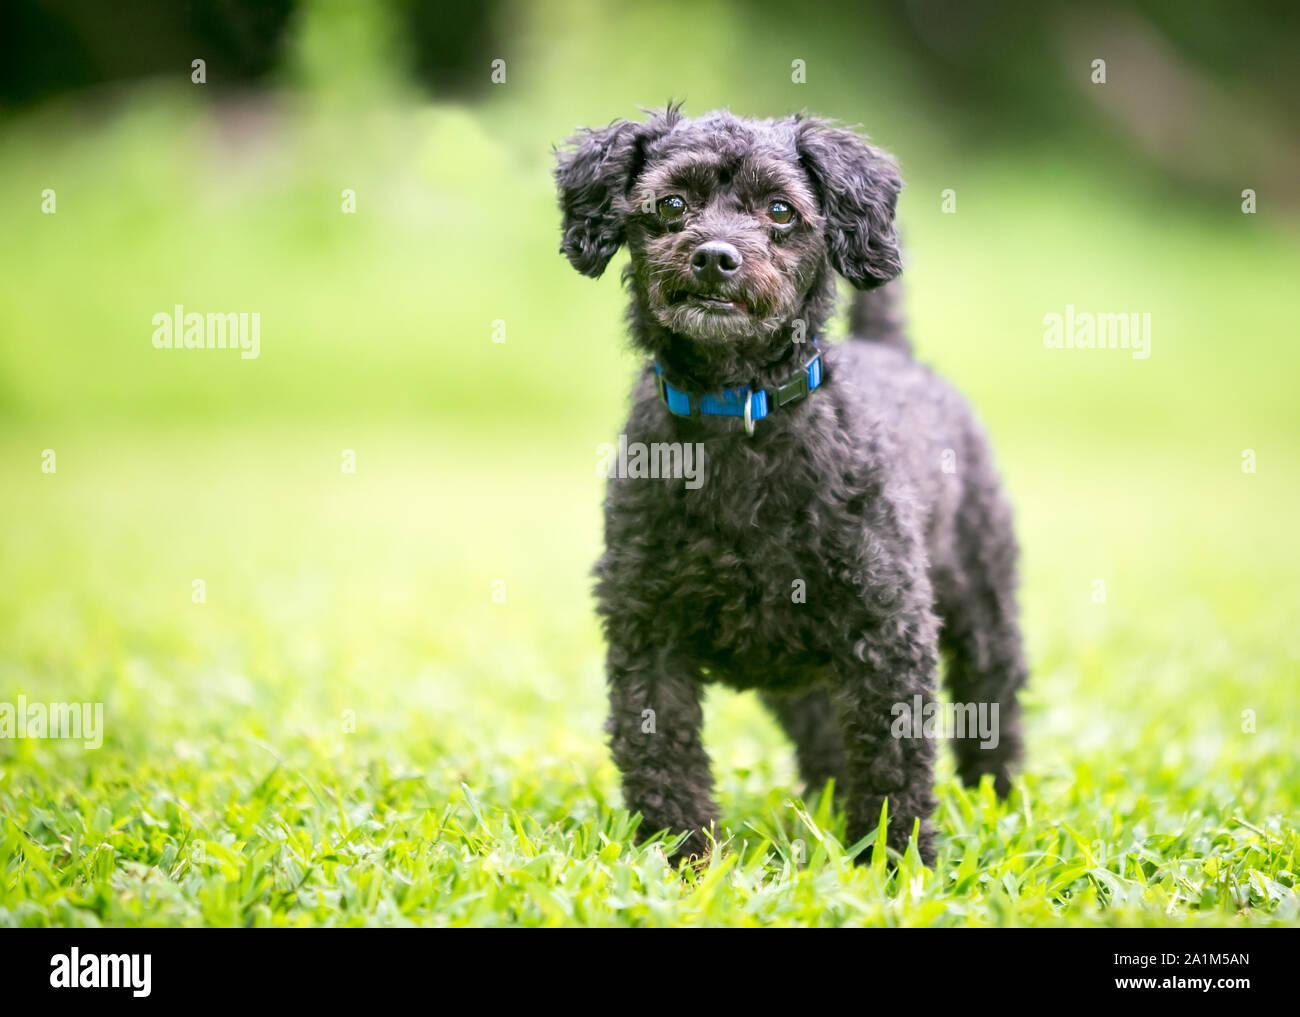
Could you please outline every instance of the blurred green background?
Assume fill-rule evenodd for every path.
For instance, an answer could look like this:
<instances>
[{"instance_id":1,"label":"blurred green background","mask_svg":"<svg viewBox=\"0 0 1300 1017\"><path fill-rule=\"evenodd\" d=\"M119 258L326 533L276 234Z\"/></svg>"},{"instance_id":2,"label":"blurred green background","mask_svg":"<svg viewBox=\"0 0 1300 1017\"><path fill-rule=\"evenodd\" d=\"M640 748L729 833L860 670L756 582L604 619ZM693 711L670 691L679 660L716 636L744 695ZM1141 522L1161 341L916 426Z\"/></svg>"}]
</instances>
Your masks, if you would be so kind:
<instances>
[{"instance_id":1,"label":"blurred green background","mask_svg":"<svg viewBox=\"0 0 1300 1017\"><path fill-rule=\"evenodd\" d=\"M617 781L602 744L602 649L587 589L600 532L596 445L617 434L637 361L625 346L618 258L600 282L578 277L559 254L551 147L574 131L671 100L765 117L805 109L860 126L901 161L908 315L917 352L966 392L993 434L1024 543L1024 610L1033 672L1028 773L1040 805L1027 836L1051 839L1061 816L1119 857L1156 836L1173 836L1203 882L1240 881L1211 899L1173 879L1177 915L1197 908L1295 918L1294 828L1299 800L1295 508L1300 491L1295 308L1300 245L1294 9L1043 4L1030 13L1002 4L493 3L463 7L315 2L98 8L24 1L13 6L0 118L0 548L0 696L105 702L106 747L91 754L58 743L0 742L0 800L11 819L1 913L12 922L326 920L337 878L315 871L316 904L279 904L237 874L176 862L166 843L199 834L244 859L266 831L231 814L232 801L272 806L291 772L357 822L417 824L473 789L489 807L518 810L562 843L618 806ZM798 787L782 737L751 701L720 692L709 700L710 736L731 831ZM261 313L261 356L152 348L153 315L178 303L188 310ZM1044 348L1043 315L1066 310L1150 313L1152 354ZM1169 905L1099 890L1084 919L1159 920ZM390 900L387 886L354 920L437 919L448 902ZM1020 920L1065 920L1072 886L1048 884ZM530 921L547 910L525 902L456 913L464 921ZM997 907L949 901L926 920L994 921ZM1266 832L1254 847L1231 840L1240 820ZM1200 858L1241 848L1232 865L1201 867ZM1252 891L1250 870L1265 871L1278 893ZM79 867L100 844L118 865ZM49 850L47 878L19 848ZM191 60L207 53L206 84L191 83ZM394 806L389 781L419 785Z\"/></svg>"}]
</instances>

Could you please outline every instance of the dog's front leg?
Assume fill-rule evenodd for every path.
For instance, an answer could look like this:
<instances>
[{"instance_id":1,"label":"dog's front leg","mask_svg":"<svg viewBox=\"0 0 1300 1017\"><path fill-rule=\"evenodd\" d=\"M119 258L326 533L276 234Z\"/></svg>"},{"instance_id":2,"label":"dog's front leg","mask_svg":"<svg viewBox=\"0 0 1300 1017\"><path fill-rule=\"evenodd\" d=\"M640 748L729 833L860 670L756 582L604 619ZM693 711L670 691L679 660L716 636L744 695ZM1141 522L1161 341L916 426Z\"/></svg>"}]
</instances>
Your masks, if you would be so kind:
<instances>
[{"instance_id":1,"label":"dog's front leg","mask_svg":"<svg viewBox=\"0 0 1300 1017\"><path fill-rule=\"evenodd\" d=\"M709 759L702 742L701 686L680 661L664 651L632 654L611 647L608 666L611 706L609 725L613 757L622 774L625 804L629 811L643 814L637 837L642 840L660 830L691 834L672 858L706 855L709 845L703 832L715 823L718 813L712 797L713 782Z\"/></svg>"},{"instance_id":2,"label":"dog's front leg","mask_svg":"<svg viewBox=\"0 0 1300 1017\"><path fill-rule=\"evenodd\" d=\"M840 663L840 685L836 699L848 762L846 800L849 844L855 843L878 828L882 805L888 800L887 845L901 853L905 851L915 823L919 819L918 850L927 866L935 859L934 832L928 820L936 805L933 770L936 752L933 739L924 732L924 704L934 702L936 653L933 637L934 623L927 615L910 622L894 619L858 643L850 660ZM915 725L910 721L919 704L922 712ZM871 858L866 851L856 859L863 863Z\"/></svg>"}]
</instances>

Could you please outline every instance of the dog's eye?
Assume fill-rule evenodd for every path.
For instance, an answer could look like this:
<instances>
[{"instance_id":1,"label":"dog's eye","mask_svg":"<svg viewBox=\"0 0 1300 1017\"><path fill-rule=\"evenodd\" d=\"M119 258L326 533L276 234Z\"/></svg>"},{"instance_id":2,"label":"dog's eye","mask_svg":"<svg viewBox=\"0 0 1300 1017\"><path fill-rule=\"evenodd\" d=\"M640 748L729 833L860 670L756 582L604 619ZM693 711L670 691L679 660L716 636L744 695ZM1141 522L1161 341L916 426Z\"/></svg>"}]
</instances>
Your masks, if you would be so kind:
<instances>
[{"instance_id":1,"label":"dog's eye","mask_svg":"<svg viewBox=\"0 0 1300 1017\"><path fill-rule=\"evenodd\" d=\"M656 209L661 217L668 220L678 219L683 215L687 207L686 202L679 196L673 195L661 199L657 202Z\"/></svg>"},{"instance_id":2,"label":"dog's eye","mask_svg":"<svg viewBox=\"0 0 1300 1017\"><path fill-rule=\"evenodd\" d=\"M772 221L780 225L786 225L793 221L795 214L793 207L786 201L778 199L772 201L768 207L767 214Z\"/></svg>"}]
</instances>

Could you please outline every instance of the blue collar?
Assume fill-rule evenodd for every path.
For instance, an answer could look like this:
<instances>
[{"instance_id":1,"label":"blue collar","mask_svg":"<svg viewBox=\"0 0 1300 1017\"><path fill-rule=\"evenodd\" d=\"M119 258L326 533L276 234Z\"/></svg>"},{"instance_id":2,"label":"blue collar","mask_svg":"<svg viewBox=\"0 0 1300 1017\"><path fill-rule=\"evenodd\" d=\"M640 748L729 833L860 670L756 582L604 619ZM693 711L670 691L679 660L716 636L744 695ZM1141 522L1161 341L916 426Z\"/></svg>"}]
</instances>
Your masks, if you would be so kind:
<instances>
[{"instance_id":1,"label":"blue collar","mask_svg":"<svg viewBox=\"0 0 1300 1017\"><path fill-rule=\"evenodd\" d=\"M747 433L752 435L755 421L763 419L773 410L800 401L821 385L823 378L821 352L814 337L811 341L813 353L810 359L786 381L772 390L748 386L726 388L717 393L709 393L696 397L673 386L664 379L662 365L655 363L657 391L669 411L678 417L696 417L702 415L744 417Z\"/></svg>"}]
</instances>

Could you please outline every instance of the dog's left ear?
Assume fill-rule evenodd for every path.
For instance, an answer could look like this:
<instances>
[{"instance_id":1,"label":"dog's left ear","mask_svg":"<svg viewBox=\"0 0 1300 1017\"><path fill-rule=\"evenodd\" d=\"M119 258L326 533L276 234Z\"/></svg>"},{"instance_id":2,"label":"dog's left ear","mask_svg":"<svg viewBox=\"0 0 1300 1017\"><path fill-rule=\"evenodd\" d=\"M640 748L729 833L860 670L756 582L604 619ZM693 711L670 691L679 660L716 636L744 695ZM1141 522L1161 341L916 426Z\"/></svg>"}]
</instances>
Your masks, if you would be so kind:
<instances>
[{"instance_id":1,"label":"dog's left ear","mask_svg":"<svg viewBox=\"0 0 1300 1017\"><path fill-rule=\"evenodd\" d=\"M598 278L625 239L625 211L621 203L644 161L644 145L656 131L653 126L619 119L606 128L583 129L557 151L556 178L563 217L561 250L580 273Z\"/></svg>"},{"instance_id":2,"label":"dog's left ear","mask_svg":"<svg viewBox=\"0 0 1300 1017\"><path fill-rule=\"evenodd\" d=\"M902 182L896 163L890 155L869 145L851 131L813 119L803 119L796 124L796 144L800 160L818 194L826 220L826 231L829 255L834 268L860 290L874 288L896 277L902 271L901 258L894 222L895 209Z\"/></svg>"}]
</instances>

